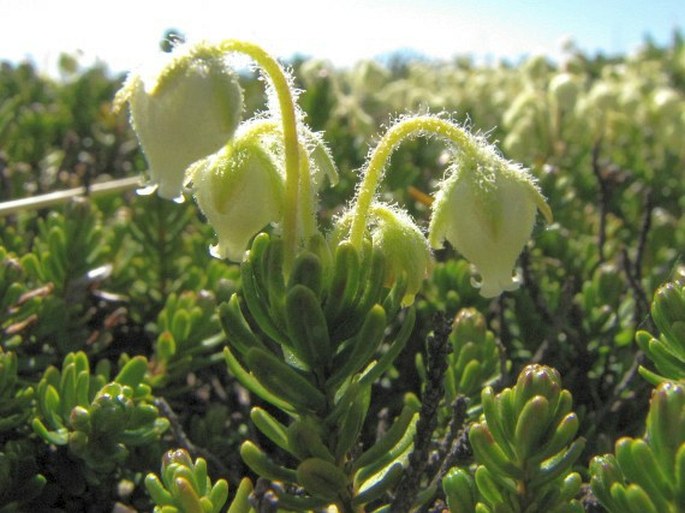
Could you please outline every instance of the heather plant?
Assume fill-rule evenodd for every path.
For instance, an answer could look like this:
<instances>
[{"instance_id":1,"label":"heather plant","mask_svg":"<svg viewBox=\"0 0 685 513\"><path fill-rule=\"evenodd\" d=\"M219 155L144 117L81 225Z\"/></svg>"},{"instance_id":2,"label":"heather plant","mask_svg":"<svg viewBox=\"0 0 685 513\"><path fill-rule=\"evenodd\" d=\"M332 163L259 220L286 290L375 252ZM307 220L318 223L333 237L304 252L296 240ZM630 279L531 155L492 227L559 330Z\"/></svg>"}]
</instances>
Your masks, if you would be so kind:
<instances>
[{"instance_id":1,"label":"heather plant","mask_svg":"<svg viewBox=\"0 0 685 513\"><path fill-rule=\"evenodd\" d=\"M68 112L81 97L72 90L106 90L97 71L74 80L62 98L67 111L24 109L20 121L51 128L16 141L22 127L1 112L0 139L11 152L0 164L3 198L19 196L23 185L75 182L92 198L71 200L64 208L29 212L23 199L0 206L5 222L0 241L0 511L317 512L678 512L684 508L682 475L685 292L679 260L685 236L681 149L676 140L683 120L683 42L600 67L576 54L562 70L538 56L521 64L480 69L471 62L363 64L344 72L311 60L288 70L260 47L242 40L178 45L152 65L130 74L112 101L78 115L95 117L98 134L67 181L60 169L71 164L53 145L70 123L82 134L88 122ZM19 106L23 97L47 102L56 85L42 83L24 68L0 83ZM105 161L119 174L144 172L138 195L129 194L130 179L106 194L87 178ZM233 69L235 54L249 57L254 68ZM505 158L488 139L496 139L519 164ZM262 108L254 114L255 92L266 92ZM38 197L36 209L64 201Z\"/></svg>"},{"instance_id":2,"label":"heather plant","mask_svg":"<svg viewBox=\"0 0 685 513\"><path fill-rule=\"evenodd\" d=\"M376 200L376 190L392 153L404 140L423 135L445 141L453 162L433 204L429 240L436 247L447 240L478 267L482 296L492 297L518 286L513 274L514 261L532 231L537 208L551 221L551 212L529 172L503 159L486 142L445 117L423 116L400 118L385 134L365 164L356 196L349 209L334 220L329 238L316 226L317 194L325 174L334 185L337 171L324 142L307 128L296 104L288 75L262 48L236 40L213 45L201 44L172 57L151 87L132 74L116 100L131 104L131 121L152 168L151 181L164 197L176 196L181 184L188 183L201 210L216 232L217 244L210 249L216 257L241 261L241 287L219 310L228 345L224 351L228 368L243 386L287 416L283 421L262 407L252 408L251 419L264 437L290 455L290 465L280 464L252 440L244 441L239 452L247 466L262 478L283 483L275 495L278 506L300 510L334 506L340 511L354 511L380 500L402 482L404 463L415 430L422 427L417 400L407 400L404 414L382 441L358 454L359 438L372 398L371 385L388 370L408 339L415 318L410 308L433 264L429 242L407 213ZM189 162L209 151L178 131L189 129L184 109L195 112L194 101L214 102L201 106L224 118L216 122L233 126L242 107L230 71L218 64L222 53L241 52L253 58L269 82L270 110L223 135L224 148L188 167ZM431 496L420 492L415 482L413 497L405 492L395 497L400 507L413 508ZM189 159L174 158L178 168L166 166L166 145ZM279 225L271 234L257 234L268 224ZM155 113L157 108L168 111L163 121ZM379 358L376 354L384 343L389 349ZM205 84L221 84L208 94ZM401 319L397 332L386 332ZM192 135L206 141L200 130ZM221 137L210 124L206 129ZM256 212L247 205L260 205Z\"/></svg>"}]
</instances>

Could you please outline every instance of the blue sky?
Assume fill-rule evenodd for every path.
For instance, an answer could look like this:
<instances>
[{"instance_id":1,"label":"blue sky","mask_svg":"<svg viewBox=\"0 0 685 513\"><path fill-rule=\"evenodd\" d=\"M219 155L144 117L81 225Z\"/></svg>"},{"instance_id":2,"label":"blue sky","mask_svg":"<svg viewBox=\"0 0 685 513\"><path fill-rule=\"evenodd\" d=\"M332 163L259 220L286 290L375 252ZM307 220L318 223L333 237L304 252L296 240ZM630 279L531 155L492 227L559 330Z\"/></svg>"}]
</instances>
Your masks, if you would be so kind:
<instances>
[{"instance_id":1,"label":"blue sky","mask_svg":"<svg viewBox=\"0 0 685 513\"><path fill-rule=\"evenodd\" d=\"M14 61L29 58L42 70L54 69L54 63L61 52L79 54L84 65L98 58L116 72L137 66L147 53L156 52L158 42L165 29L175 27L195 39L245 38L262 45L276 55L287 58L296 53L328 59L338 66L347 66L360 59L403 49L411 49L429 57L448 58L457 54L471 54L479 60L494 61L501 58L516 60L524 55L542 53L558 57L563 41L569 39L588 52L623 53L634 51L649 33L659 44L669 42L673 29L685 27L685 0L575 0L571 1L439 0L182 0L0 0L0 59Z\"/></svg>"}]
</instances>

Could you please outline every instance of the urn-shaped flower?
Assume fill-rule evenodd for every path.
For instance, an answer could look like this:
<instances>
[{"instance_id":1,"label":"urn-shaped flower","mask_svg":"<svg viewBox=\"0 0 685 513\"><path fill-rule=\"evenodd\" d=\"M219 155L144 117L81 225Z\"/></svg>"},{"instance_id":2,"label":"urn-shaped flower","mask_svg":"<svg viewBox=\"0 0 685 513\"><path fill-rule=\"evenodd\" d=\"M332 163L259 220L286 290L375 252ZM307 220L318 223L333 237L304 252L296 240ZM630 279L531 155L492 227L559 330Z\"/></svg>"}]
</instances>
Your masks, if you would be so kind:
<instances>
[{"instance_id":1,"label":"urn-shaped flower","mask_svg":"<svg viewBox=\"0 0 685 513\"><path fill-rule=\"evenodd\" d=\"M217 234L218 242L209 249L214 256L240 262L251 238L270 223L278 223L282 217L284 190L284 179L279 169L275 155L261 144L259 139L238 137L218 152L194 164L190 170L194 195L198 205Z\"/></svg>"},{"instance_id":2,"label":"urn-shaped flower","mask_svg":"<svg viewBox=\"0 0 685 513\"><path fill-rule=\"evenodd\" d=\"M242 91L235 74L227 65L218 49L203 44L186 48L179 48L170 55L157 70L131 74L115 99L115 107L120 107L125 102L129 102L131 123L148 162L150 183L157 186L159 196L169 199L180 197L188 166L194 162L221 148L233 135L241 119L243 104Z\"/></svg>"},{"instance_id":3,"label":"urn-shaped flower","mask_svg":"<svg viewBox=\"0 0 685 513\"><path fill-rule=\"evenodd\" d=\"M371 232L372 243L381 248L386 259L386 285L390 286L404 275L407 287L402 302L403 306L412 305L415 297L433 266L432 254L427 240L422 232L405 211L380 204L373 204L371 211L371 216L374 220L374 226Z\"/></svg>"},{"instance_id":4,"label":"urn-shaped flower","mask_svg":"<svg viewBox=\"0 0 685 513\"><path fill-rule=\"evenodd\" d=\"M376 202L371 205L366 226L366 232L370 238L373 245L382 251L385 261L384 278L385 286L390 288L401 279L407 283L402 302L403 307L411 305L433 267L433 255L427 240L425 236L406 211L398 207ZM334 243L341 241L349 235L353 212L350 211L338 219L332 238Z\"/></svg>"},{"instance_id":5,"label":"urn-shaped flower","mask_svg":"<svg viewBox=\"0 0 685 513\"><path fill-rule=\"evenodd\" d=\"M527 171L500 157L491 146L482 145L477 151L458 154L445 179L441 184L432 207L432 216L429 229L429 240L434 247L440 247L445 239L476 267L481 277L480 292L483 297L494 297L505 291L514 290L519 286L513 272L515 262L533 229L537 208L541 211L549 223L552 219L551 211L537 187L533 178Z\"/></svg>"}]
</instances>

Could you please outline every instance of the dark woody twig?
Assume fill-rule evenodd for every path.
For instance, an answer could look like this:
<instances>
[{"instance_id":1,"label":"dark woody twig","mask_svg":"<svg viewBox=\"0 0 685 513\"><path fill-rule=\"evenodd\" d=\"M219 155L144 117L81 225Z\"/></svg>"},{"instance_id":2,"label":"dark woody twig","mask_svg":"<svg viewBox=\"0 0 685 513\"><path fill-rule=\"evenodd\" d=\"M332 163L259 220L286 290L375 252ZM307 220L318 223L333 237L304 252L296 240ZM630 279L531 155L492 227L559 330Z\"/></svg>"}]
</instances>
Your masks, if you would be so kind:
<instances>
[{"instance_id":1,"label":"dark woody twig","mask_svg":"<svg viewBox=\"0 0 685 513\"><path fill-rule=\"evenodd\" d=\"M439 455L436 459L437 470L432 469L427 471L427 475L432 476L429 487L434 487L439 493L441 480L454 466L467 465L473 462L473 452L468 439L468 432L465 423L467 416L467 399L460 394L452 404L452 414L447 429L447 433L441 442L438 451ZM427 502L419 509L417 513L429 513L445 511L444 506L444 498L439 495L434 503Z\"/></svg>"},{"instance_id":2,"label":"dark woody twig","mask_svg":"<svg viewBox=\"0 0 685 513\"><path fill-rule=\"evenodd\" d=\"M522 272L523 283L536 307L536 311L541 315L545 323L549 324L554 323L554 317L543 297L537 282L533 277L530 266L530 251L526 246L520 256L520 261Z\"/></svg>"},{"instance_id":3,"label":"dark woody twig","mask_svg":"<svg viewBox=\"0 0 685 513\"><path fill-rule=\"evenodd\" d=\"M636 302L634 314L634 321L636 325L639 324L646 315L650 307L646 292L642 286L639 279L635 274L635 268L630 259L627 251L624 247L622 250L622 263L627 279L629 287L632 289Z\"/></svg>"},{"instance_id":4,"label":"dark woody twig","mask_svg":"<svg viewBox=\"0 0 685 513\"><path fill-rule=\"evenodd\" d=\"M451 324L448 319L440 315L435 324L434 334L429 336L427 340L427 378L422 396L422 405L416 427L413 450L409 456L409 461L407 469L397 488L397 492L390 509L394 513L407 513L413 505L421 483L421 479L428 462L433 433L437 425L437 415L439 406L444 393L444 377L448 364L447 357L449 348L448 339L451 329Z\"/></svg>"},{"instance_id":5,"label":"dark woody twig","mask_svg":"<svg viewBox=\"0 0 685 513\"><path fill-rule=\"evenodd\" d=\"M625 247L622 252L622 259L623 265L628 281L630 287L633 291L636 301L634 312L634 320L636 327L646 319L649 330L654 328L650 318L647 314L650 308L650 302L646 292L643 287L641 282L642 276L642 267L647 241L648 234L651 227L652 218L653 202L651 190L647 190L645 197L645 203L643 216L638 239L636 252L634 260L632 263Z\"/></svg>"},{"instance_id":6,"label":"dark woody twig","mask_svg":"<svg viewBox=\"0 0 685 513\"><path fill-rule=\"evenodd\" d=\"M634 275L638 281L642 278L642 267L644 255L647 243L648 234L651 227L652 219L652 213L654 205L653 195L651 189L648 189L645 194L644 210L643 217L639 234L637 249L633 266Z\"/></svg>"},{"instance_id":7,"label":"dark woody twig","mask_svg":"<svg viewBox=\"0 0 685 513\"><path fill-rule=\"evenodd\" d=\"M178 446L185 449L192 455L197 455L212 463L220 473L223 476L229 477L234 482L238 480L240 476L234 475L230 472L229 468L224 465L223 462L212 453L201 447L196 446L188 437L183 428L178 417L172 408L164 398L159 397L154 399L154 404L159 410L161 414L169 420L171 431Z\"/></svg>"},{"instance_id":8,"label":"dark woody twig","mask_svg":"<svg viewBox=\"0 0 685 513\"><path fill-rule=\"evenodd\" d=\"M450 420L447 426L447 432L438 443L436 448L425 471L427 476L432 476L432 483L437 483L452 466L462 463L467 463L471 461L472 454L468 442L465 438L464 421L465 423L467 412L467 399L463 396L459 395L453 402L451 407L452 413Z\"/></svg>"},{"instance_id":9,"label":"dark woody twig","mask_svg":"<svg viewBox=\"0 0 685 513\"><path fill-rule=\"evenodd\" d=\"M601 171L601 166L599 162L601 146L601 141L597 141L593 147L592 152L592 170L597 180L599 187L598 195L599 211L598 245L599 259L599 264L605 261L604 247L606 239L606 219L608 211L608 206L610 193L606 182Z\"/></svg>"},{"instance_id":10,"label":"dark woody twig","mask_svg":"<svg viewBox=\"0 0 685 513\"><path fill-rule=\"evenodd\" d=\"M466 430L464 425L467 415L467 400L462 396L458 396L453 405L453 414L448 427L447 445L444 449L444 456L439 470L433 478L434 482L439 482L452 467L461 464L466 464L472 460L473 454L468 439Z\"/></svg>"},{"instance_id":11,"label":"dark woody twig","mask_svg":"<svg viewBox=\"0 0 685 513\"><path fill-rule=\"evenodd\" d=\"M638 352L635 356L631 368L627 369L617 384L613 388L611 392L611 396L604 401L602 408L598 410L593 422L596 426L601 425L607 415L612 412L618 411L621 405L626 399L622 398L624 391L629 389L630 384L633 382L634 378L638 376L638 370L643 356L642 352Z\"/></svg>"}]
</instances>

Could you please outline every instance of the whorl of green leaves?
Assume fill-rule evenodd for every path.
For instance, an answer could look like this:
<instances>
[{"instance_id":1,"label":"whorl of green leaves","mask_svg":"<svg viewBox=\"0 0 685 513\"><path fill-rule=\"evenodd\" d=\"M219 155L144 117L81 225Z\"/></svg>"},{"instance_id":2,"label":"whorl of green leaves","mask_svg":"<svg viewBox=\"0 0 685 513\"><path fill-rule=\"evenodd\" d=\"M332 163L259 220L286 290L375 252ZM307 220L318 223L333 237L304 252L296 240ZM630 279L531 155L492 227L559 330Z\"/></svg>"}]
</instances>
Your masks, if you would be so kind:
<instances>
[{"instance_id":1,"label":"whorl of green leaves","mask_svg":"<svg viewBox=\"0 0 685 513\"><path fill-rule=\"evenodd\" d=\"M467 308L459 311L454 319L452 333L449 338L453 351L450 357L450 371L452 381L448 382L446 399L452 403L459 393L470 398L479 394L483 387L490 384L500 376L500 352L496 343L494 334L486 328L486 322L484 316L474 308Z\"/></svg>"},{"instance_id":2,"label":"whorl of green leaves","mask_svg":"<svg viewBox=\"0 0 685 513\"><path fill-rule=\"evenodd\" d=\"M619 315L622 310L627 312L623 315L628 315L629 311L619 308L625 288L619 271L614 263L604 263L595 270L591 279L583 283L582 292L580 297L581 303L586 314L583 319L590 329L599 332L607 332L620 325Z\"/></svg>"},{"instance_id":3,"label":"whorl of green leaves","mask_svg":"<svg viewBox=\"0 0 685 513\"><path fill-rule=\"evenodd\" d=\"M286 425L260 407L252 408L251 418L258 430L275 445L292 456L297 463L292 467L279 465L257 445L247 440L239 450L245 463L261 477L302 487L306 495L295 495L283 490L277 492L280 507L297 510L320 508L333 503L357 507L381 497L396 484L402 472L402 464L411 445L416 418L416 407L408 405L383 438L356 458L351 455L359 443L359 438L371 399L371 385L388 369L407 341L414 323L413 309L408 310L404 320L379 359L376 355L384 342L388 325L399 309L406 288L402 279L390 290L384 288L383 254L368 244L361 254L350 243L342 242L331 251L327 243L318 237L311 241L310 247L297 256L288 279L283 276L283 241L262 234L256 237L241 267L242 296L236 294L219 308L229 345L224 352L228 366L241 383L259 397L290 415L291 421Z\"/></svg>"},{"instance_id":4,"label":"whorl of green leaves","mask_svg":"<svg viewBox=\"0 0 685 513\"><path fill-rule=\"evenodd\" d=\"M656 385L666 380L685 382L685 283L676 281L664 284L655 293L651 308L652 317L661 334L658 338L645 331L639 331L636 335L636 342L654 364L659 373L654 372L642 366L639 370L641 375L650 382Z\"/></svg>"},{"instance_id":5,"label":"whorl of green leaves","mask_svg":"<svg viewBox=\"0 0 685 513\"><path fill-rule=\"evenodd\" d=\"M212 363L214 355L221 357L220 346L225 340L216 313L216 300L214 294L208 291L202 290L198 292L188 291L181 294L172 293L168 296L164 307L159 314L157 322L158 335L154 347L154 357L152 363L154 370L151 383L155 388L171 382L177 382L190 372L206 367Z\"/></svg>"},{"instance_id":6,"label":"whorl of green leaves","mask_svg":"<svg viewBox=\"0 0 685 513\"><path fill-rule=\"evenodd\" d=\"M145 485L151 497L156 504L153 513L219 513L228 499L228 483L223 479L219 479L213 484L208 474L206 461L201 458L197 458L194 463L187 451L182 449L168 451L163 458L160 473L161 479L153 473L148 474L145 480ZM238 489L239 497L236 501L240 500L242 490ZM245 507L236 511L247 511ZM241 496L245 495L244 489Z\"/></svg>"},{"instance_id":7,"label":"whorl of green leaves","mask_svg":"<svg viewBox=\"0 0 685 513\"><path fill-rule=\"evenodd\" d=\"M30 387L22 387L18 381L18 358L15 352L5 352L0 346L0 434L10 431L24 424L28 418L31 412L30 405L35 391Z\"/></svg>"},{"instance_id":8,"label":"whorl of green leaves","mask_svg":"<svg viewBox=\"0 0 685 513\"><path fill-rule=\"evenodd\" d=\"M471 427L469 437L477 465L474 477L462 469L454 469L444 478L443 485L451 513L509 513L551 511L557 513L574 513L583 511L582 506L574 498L580 489L582 477L570 469L584 448L584 439L574 439L579 425L577 416L571 411L572 397L568 391L562 389L560 376L554 369L539 365L528 365L520 374L514 387L505 389L497 395L490 386L482 391L482 402L484 411L482 420Z\"/></svg>"},{"instance_id":9,"label":"whorl of green leaves","mask_svg":"<svg viewBox=\"0 0 685 513\"><path fill-rule=\"evenodd\" d=\"M51 345L56 346L60 356L80 348L78 343L83 337L84 327L89 319L85 303L88 288L92 282L108 272L105 256L109 250L106 238L103 235L99 212L90 202L80 199L73 201L66 206L64 214L53 212L38 224L38 236L35 242L35 250L22 258L21 262L30 280L38 286L46 286L47 293L41 302L39 314L41 321L40 326L50 326L50 333L37 333L42 337L49 337Z\"/></svg>"},{"instance_id":10,"label":"whorl of green leaves","mask_svg":"<svg viewBox=\"0 0 685 513\"><path fill-rule=\"evenodd\" d=\"M83 286L79 281L83 281L87 273L101 264L109 248L103 241L99 212L87 200L77 199L68 204L63 215L53 213L44 220L39 221L39 234L36 246L37 262L24 262L41 282L53 284L57 295L70 298L74 303L81 299L76 295ZM34 255L26 255L28 259Z\"/></svg>"},{"instance_id":11,"label":"whorl of green leaves","mask_svg":"<svg viewBox=\"0 0 685 513\"><path fill-rule=\"evenodd\" d=\"M643 438L621 438L615 443L615 454L594 457L590 465L592 491L609 513L675 513L685 510L685 388L680 384L664 381L653 393L646 423L646 432Z\"/></svg>"},{"instance_id":12,"label":"whorl of green leaves","mask_svg":"<svg viewBox=\"0 0 685 513\"><path fill-rule=\"evenodd\" d=\"M226 266L219 262L212 264L206 250L206 242L210 232L194 217L195 211L191 202L180 204L162 199L154 194L145 196L139 195L122 223L116 226L116 244L112 245L116 256L115 278L119 287L126 292L144 320L155 317L163 306L170 293L211 287L217 275L225 271Z\"/></svg>"},{"instance_id":13,"label":"whorl of green leaves","mask_svg":"<svg viewBox=\"0 0 685 513\"><path fill-rule=\"evenodd\" d=\"M128 361L113 381L108 381L109 367L105 360L91 375L90 364L84 352L69 353L65 358L61 371L52 366L46 370L36 389L37 411L32 423L34 431L46 442L59 446L67 446L73 455L82 460L94 473L107 474L126 460L130 447L147 445L157 440L168 427L167 419L159 417L157 409L152 403L150 387L142 382L148 366L145 357L136 357Z\"/></svg>"},{"instance_id":14,"label":"whorl of green leaves","mask_svg":"<svg viewBox=\"0 0 685 513\"><path fill-rule=\"evenodd\" d=\"M413 315L408 315L400 337L392 345L388 356L377 362L373 368L366 369L383 340L387 319L398 311L403 293L402 282L390 291L383 289L383 255L375 249L362 256L350 244L342 243L331 253L324 241L298 256L287 283L283 277L282 262L283 252L282 241L261 234L256 238L248 255L241 266L243 291L242 297L237 294L220 307L221 320L231 348L226 353L228 365L240 375L249 376L243 384L266 400L285 410L316 413L327 407L325 397L356 374L361 386L368 386L387 369L405 342L413 321ZM238 370L239 359L243 360L248 370Z\"/></svg>"},{"instance_id":15,"label":"whorl of green leaves","mask_svg":"<svg viewBox=\"0 0 685 513\"><path fill-rule=\"evenodd\" d=\"M38 319L38 314L40 299L35 291L30 291L26 285L26 271L18 259L13 257L6 249L0 246L0 334L3 338L5 347L11 348L20 345L23 338L23 331Z\"/></svg>"}]
</instances>

